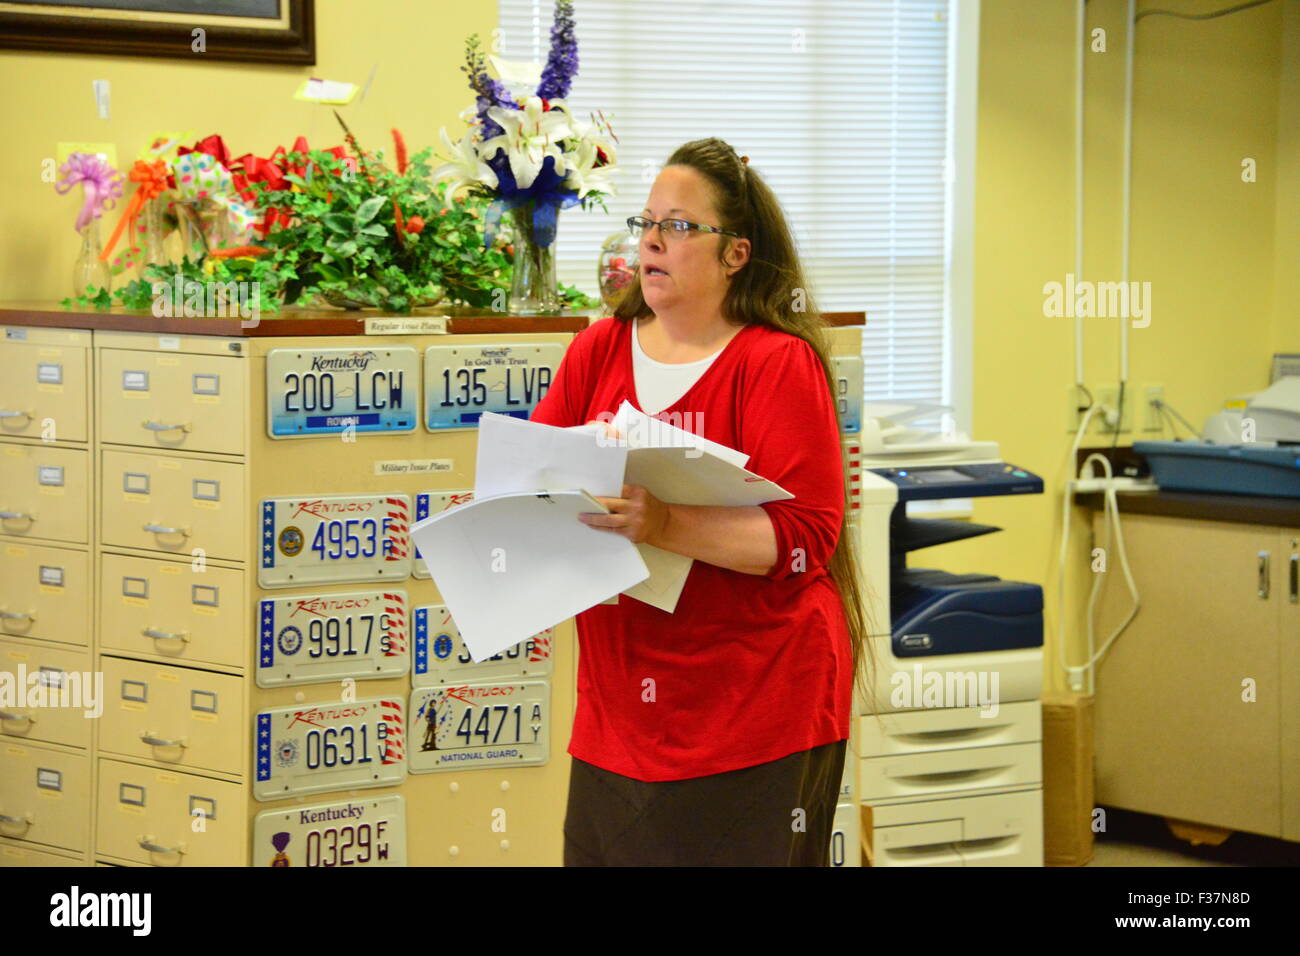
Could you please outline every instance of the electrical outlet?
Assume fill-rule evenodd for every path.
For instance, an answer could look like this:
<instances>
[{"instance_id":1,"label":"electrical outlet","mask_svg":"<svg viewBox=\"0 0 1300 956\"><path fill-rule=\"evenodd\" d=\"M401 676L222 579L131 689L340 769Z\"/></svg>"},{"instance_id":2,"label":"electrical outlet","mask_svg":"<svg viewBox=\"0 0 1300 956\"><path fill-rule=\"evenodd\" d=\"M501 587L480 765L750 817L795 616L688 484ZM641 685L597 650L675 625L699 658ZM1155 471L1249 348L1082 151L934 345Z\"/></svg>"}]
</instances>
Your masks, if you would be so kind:
<instances>
[{"instance_id":1,"label":"electrical outlet","mask_svg":"<svg viewBox=\"0 0 1300 956\"><path fill-rule=\"evenodd\" d=\"M1142 387L1143 401L1143 432L1161 432L1164 428L1164 420L1160 411L1152 402L1164 400L1164 388L1162 384L1148 384Z\"/></svg>"},{"instance_id":2,"label":"electrical outlet","mask_svg":"<svg viewBox=\"0 0 1300 956\"><path fill-rule=\"evenodd\" d=\"M1099 433L1113 435L1117 430L1121 433L1132 431L1133 413L1133 405L1144 400L1137 396L1135 387L1130 384L1124 388L1124 406L1121 410L1121 419L1117 428L1110 423L1105 412L1099 412L1094 418ZM1100 386L1095 392L1098 403L1112 410L1119 409L1119 385Z\"/></svg>"},{"instance_id":3,"label":"electrical outlet","mask_svg":"<svg viewBox=\"0 0 1300 956\"><path fill-rule=\"evenodd\" d=\"M1067 411L1066 426L1067 432L1072 434L1076 433L1087 409L1088 402L1087 393L1077 385L1072 384L1067 387Z\"/></svg>"}]
</instances>

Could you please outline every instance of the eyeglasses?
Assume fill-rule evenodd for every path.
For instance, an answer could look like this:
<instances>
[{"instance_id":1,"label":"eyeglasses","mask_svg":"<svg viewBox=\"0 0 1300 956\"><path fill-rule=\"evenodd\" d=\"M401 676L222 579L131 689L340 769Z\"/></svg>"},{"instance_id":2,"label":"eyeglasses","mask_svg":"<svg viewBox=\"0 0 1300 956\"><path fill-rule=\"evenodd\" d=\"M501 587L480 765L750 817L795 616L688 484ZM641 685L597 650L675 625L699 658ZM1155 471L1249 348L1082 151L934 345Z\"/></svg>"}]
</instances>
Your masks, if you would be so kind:
<instances>
[{"instance_id":1,"label":"eyeglasses","mask_svg":"<svg viewBox=\"0 0 1300 956\"><path fill-rule=\"evenodd\" d=\"M678 219L666 219L658 222L642 217L629 217L626 222L633 238L638 240L653 227L657 225L665 241L670 241L685 237L691 231L720 234L738 238L743 238L736 233L719 228Z\"/></svg>"}]
</instances>

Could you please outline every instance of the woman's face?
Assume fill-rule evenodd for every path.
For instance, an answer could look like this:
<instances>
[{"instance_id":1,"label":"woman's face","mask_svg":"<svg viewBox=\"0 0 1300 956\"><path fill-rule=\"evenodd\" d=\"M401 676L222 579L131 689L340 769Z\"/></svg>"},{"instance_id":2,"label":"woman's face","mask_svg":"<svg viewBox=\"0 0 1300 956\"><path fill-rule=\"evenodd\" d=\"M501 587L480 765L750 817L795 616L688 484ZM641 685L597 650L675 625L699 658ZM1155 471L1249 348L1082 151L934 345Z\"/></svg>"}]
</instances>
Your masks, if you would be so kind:
<instances>
[{"instance_id":1,"label":"woman's face","mask_svg":"<svg viewBox=\"0 0 1300 956\"><path fill-rule=\"evenodd\" d=\"M647 304L656 314L687 304L693 311L703 308L717 311L725 295L729 278L748 260L749 242L691 229L685 235L665 240L659 228L652 228L639 239L639 265L642 294ZM649 195L643 216L655 221L674 218L721 228L708 180L693 168L680 165L668 165L660 172ZM731 241L725 264L718 259L719 244Z\"/></svg>"}]
</instances>

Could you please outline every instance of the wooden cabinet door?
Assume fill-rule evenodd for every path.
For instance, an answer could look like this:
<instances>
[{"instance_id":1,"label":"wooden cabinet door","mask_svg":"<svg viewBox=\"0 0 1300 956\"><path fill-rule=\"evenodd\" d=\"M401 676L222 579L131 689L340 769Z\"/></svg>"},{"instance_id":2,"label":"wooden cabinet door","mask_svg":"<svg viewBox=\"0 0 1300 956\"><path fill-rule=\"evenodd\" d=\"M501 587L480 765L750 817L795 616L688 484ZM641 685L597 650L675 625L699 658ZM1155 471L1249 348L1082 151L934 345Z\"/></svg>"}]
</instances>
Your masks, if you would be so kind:
<instances>
[{"instance_id":1,"label":"wooden cabinet door","mask_svg":"<svg viewBox=\"0 0 1300 956\"><path fill-rule=\"evenodd\" d=\"M1283 528L1279 534L1278 588L1276 592L1280 620L1279 625L1281 692L1282 712L1280 722L1281 746L1282 838L1300 842L1300 528Z\"/></svg>"}]
</instances>

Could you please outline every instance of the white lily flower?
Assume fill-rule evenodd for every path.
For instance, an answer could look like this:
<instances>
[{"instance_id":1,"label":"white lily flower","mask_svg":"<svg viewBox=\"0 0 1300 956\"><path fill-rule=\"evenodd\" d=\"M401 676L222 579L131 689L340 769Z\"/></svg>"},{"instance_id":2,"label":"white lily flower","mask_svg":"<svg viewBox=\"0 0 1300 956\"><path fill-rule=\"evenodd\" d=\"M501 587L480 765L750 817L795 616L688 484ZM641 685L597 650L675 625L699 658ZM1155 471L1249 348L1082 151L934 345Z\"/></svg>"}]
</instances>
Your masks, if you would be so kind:
<instances>
[{"instance_id":1,"label":"white lily flower","mask_svg":"<svg viewBox=\"0 0 1300 956\"><path fill-rule=\"evenodd\" d=\"M579 142L576 151L572 154L569 172L564 182L566 188L576 191L580 199L593 191L613 194L612 174L619 170L614 164L614 155L612 146L602 140L584 137ZM605 165L596 168L595 163L599 161L598 148L604 151L609 162Z\"/></svg>"},{"instance_id":2,"label":"white lily flower","mask_svg":"<svg viewBox=\"0 0 1300 956\"><path fill-rule=\"evenodd\" d=\"M482 158L472 139L472 133L468 133L459 143L452 143L444 127L441 131L441 140L450 160L432 171L432 180L455 177L456 181L452 192L467 184L480 183L490 189L496 189L498 185L498 178L496 174Z\"/></svg>"},{"instance_id":3,"label":"white lily flower","mask_svg":"<svg viewBox=\"0 0 1300 956\"><path fill-rule=\"evenodd\" d=\"M533 96L526 99L523 110L513 110L492 106L487 111L488 117L500 126L504 133L483 142L479 148L481 157L491 158L499 147L504 150L519 189L529 189L540 172L547 156L554 157L556 173L564 175L568 164L558 142L572 136L571 120L562 101L557 100L550 104L551 109L543 111L540 97Z\"/></svg>"}]
</instances>

